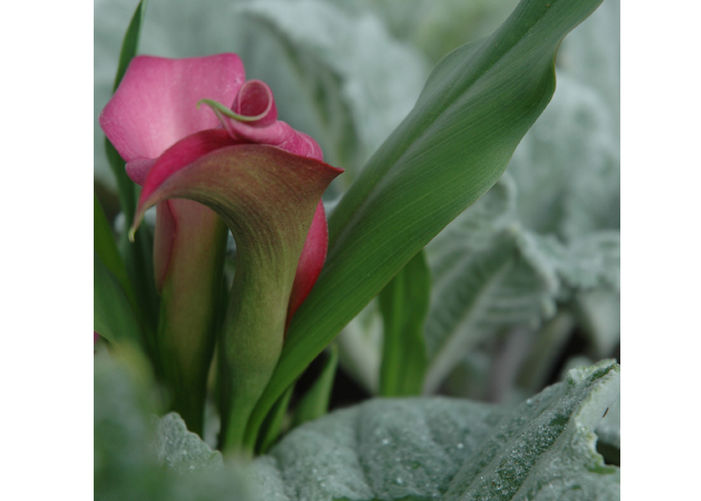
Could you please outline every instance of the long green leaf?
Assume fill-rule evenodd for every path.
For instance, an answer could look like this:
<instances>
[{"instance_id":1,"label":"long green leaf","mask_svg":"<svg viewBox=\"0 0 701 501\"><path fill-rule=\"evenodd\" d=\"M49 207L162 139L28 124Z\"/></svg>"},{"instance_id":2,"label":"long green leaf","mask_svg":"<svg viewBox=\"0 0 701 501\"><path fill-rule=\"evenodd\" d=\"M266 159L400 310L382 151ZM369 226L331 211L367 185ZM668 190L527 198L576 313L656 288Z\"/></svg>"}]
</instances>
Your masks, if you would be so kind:
<instances>
[{"instance_id":1,"label":"long green leaf","mask_svg":"<svg viewBox=\"0 0 701 501\"><path fill-rule=\"evenodd\" d=\"M94 257L94 330L113 343L118 343L122 340L129 339L135 343L141 343L141 330L138 319L126 294L118 281L102 261L99 255L95 252Z\"/></svg>"},{"instance_id":2,"label":"long green leaf","mask_svg":"<svg viewBox=\"0 0 701 501\"><path fill-rule=\"evenodd\" d=\"M415 256L393 279L382 291L379 296L379 302L384 324L382 361L380 369L380 396L405 396L421 394L424 376L427 364L427 357L424 336L424 324L429 307L430 289L430 274L423 250Z\"/></svg>"},{"instance_id":3,"label":"long green leaf","mask_svg":"<svg viewBox=\"0 0 701 501\"><path fill-rule=\"evenodd\" d=\"M135 245L123 245L126 269L133 285L137 303L142 311L147 332L146 336L147 350L153 359L155 351L155 340L153 339L158 311L158 299L152 279L153 275L151 259L152 253L151 242L146 231L142 231L140 235L136 235ZM137 195L136 187L126 174L124 161L109 140L105 137L105 151L111 168L117 182L120 205L127 221L132 221L136 207ZM142 24L144 19L147 0L141 0L135 10L122 42L117 70L113 86L113 91L117 88L131 60L136 56Z\"/></svg>"},{"instance_id":4,"label":"long green leaf","mask_svg":"<svg viewBox=\"0 0 701 501\"><path fill-rule=\"evenodd\" d=\"M275 442L283 431L285 420L294 388L294 384L287 389L276 403L267 418L263 426L259 439L259 443L258 450L263 453L269 449Z\"/></svg>"},{"instance_id":5,"label":"long green leaf","mask_svg":"<svg viewBox=\"0 0 701 501\"><path fill-rule=\"evenodd\" d=\"M523 0L505 23L482 43L462 47L446 57L432 73L416 105L407 117L370 160L357 180L341 201L329 220L330 244L327 264L314 289L293 318L277 368L249 423L247 435L254 438L262 420L278 397L353 316L357 314L420 249L455 217L484 193L498 180L520 140L548 103L555 89L554 58L562 38L594 10L602 0Z\"/></svg>"},{"instance_id":6,"label":"long green leaf","mask_svg":"<svg viewBox=\"0 0 701 501\"><path fill-rule=\"evenodd\" d=\"M338 347L334 342L327 351L328 355L325 361L324 366L318 378L297 405L293 419L293 426L297 426L305 422L315 420L328 412L329 403L338 364Z\"/></svg>"},{"instance_id":7,"label":"long green leaf","mask_svg":"<svg viewBox=\"0 0 701 501\"><path fill-rule=\"evenodd\" d=\"M138 48L138 44L140 36L141 26L144 19L146 6L148 2L147 0L140 0L133 14L123 40L120 52L118 67L113 86L113 91L115 91L122 79L131 60L136 54Z\"/></svg>"},{"instance_id":8,"label":"long green leaf","mask_svg":"<svg viewBox=\"0 0 701 501\"><path fill-rule=\"evenodd\" d=\"M133 293L129 281L125 265L119 252L109 223L102 207L96 195L94 198L94 245L95 251L100 258L102 262L114 276L129 298L133 298Z\"/></svg>"},{"instance_id":9,"label":"long green leaf","mask_svg":"<svg viewBox=\"0 0 701 501\"><path fill-rule=\"evenodd\" d=\"M113 93L117 88L123 77L130 62L136 54L139 40L141 27L144 17L147 0L142 0L138 3L122 42L117 70L113 86ZM108 160L117 181L120 203L128 221L132 221L136 203L136 194L134 184L126 174L123 161L109 140L105 139L105 147Z\"/></svg>"}]
</instances>

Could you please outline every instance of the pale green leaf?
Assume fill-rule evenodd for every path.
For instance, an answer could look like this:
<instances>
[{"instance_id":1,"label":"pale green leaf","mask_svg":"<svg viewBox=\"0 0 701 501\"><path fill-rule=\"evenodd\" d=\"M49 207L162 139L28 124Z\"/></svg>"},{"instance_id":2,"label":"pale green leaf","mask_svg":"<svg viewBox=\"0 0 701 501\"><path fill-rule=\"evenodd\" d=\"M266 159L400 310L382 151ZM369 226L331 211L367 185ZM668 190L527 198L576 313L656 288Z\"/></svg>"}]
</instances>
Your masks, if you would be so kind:
<instances>
[{"instance_id":1,"label":"pale green leaf","mask_svg":"<svg viewBox=\"0 0 701 501\"><path fill-rule=\"evenodd\" d=\"M223 467L218 453L214 453L195 435L186 430L181 419L173 413L158 421L155 414L153 383L146 374L133 370L134 366L147 363L132 353L126 363L102 354L97 356L95 362L95 380L94 465L95 499L103 501L221 501L235 497L236 501L263 501L254 496L246 470L240 465L230 463Z\"/></svg>"},{"instance_id":2,"label":"pale green leaf","mask_svg":"<svg viewBox=\"0 0 701 501\"><path fill-rule=\"evenodd\" d=\"M592 355L597 358L611 354L619 342L620 332L620 293L616 290L605 288L600 288L590 291L586 291L577 295L574 309L583 332L590 339Z\"/></svg>"},{"instance_id":3,"label":"pale green leaf","mask_svg":"<svg viewBox=\"0 0 701 501\"><path fill-rule=\"evenodd\" d=\"M361 10L371 10L379 15L387 25L392 34L399 39L420 49L433 61L437 61L455 47L488 35L504 20L517 4L517 0L440 0L357 0L350 2L343 0L334 0L338 5L346 9Z\"/></svg>"},{"instance_id":4,"label":"pale green leaf","mask_svg":"<svg viewBox=\"0 0 701 501\"><path fill-rule=\"evenodd\" d=\"M382 320L376 300L372 300L344 329L337 338L339 346L339 363L349 375L371 394L379 394L379 376L382 354Z\"/></svg>"},{"instance_id":5,"label":"pale green leaf","mask_svg":"<svg viewBox=\"0 0 701 501\"><path fill-rule=\"evenodd\" d=\"M158 421L153 420L147 382L105 355L96 359L95 482L97 499L175 500L300 501L350 500L439 499L569 500L618 499L619 469L605 464L596 450L596 430L605 435L610 417L615 417L618 398L618 366L608 361L590 367L573 369L561 382L516 406L500 406L443 398L377 399L334 413L295 429L267 454L248 464L228 461L224 463L197 436L187 431L178 415L170 414Z\"/></svg>"},{"instance_id":6,"label":"pale green leaf","mask_svg":"<svg viewBox=\"0 0 701 501\"><path fill-rule=\"evenodd\" d=\"M563 43L558 64L562 68L581 81L590 85L598 91L608 105L614 117L615 123L619 124L620 85L620 0L605 0L597 11ZM618 138L618 129L615 134Z\"/></svg>"},{"instance_id":7,"label":"pale green leaf","mask_svg":"<svg viewBox=\"0 0 701 501\"><path fill-rule=\"evenodd\" d=\"M427 248L434 280L431 307L427 324L426 337L432 359L426 389L433 391L470 351L485 350L495 359L499 346L486 346L484 340L517 327L533 332L555 312L556 304L566 304L588 291L617 289L619 281L618 190L618 151L611 112L592 88L561 74L553 101L519 145L505 177L487 195L448 226ZM608 302L595 311L582 309L578 319L587 322L586 332L591 333L598 357L609 356L618 336L613 321L605 322L618 311L618 298L606 295ZM560 353L566 336L544 336L552 341L552 345L531 350L526 359L538 358L540 366L549 366ZM499 276L489 275L504 244L515 241L515 258L520 264ZM493 288L482 309L475 307L475 298L484 296L490 283ZM437 349L451 339L443 359L436 359ZM488 316L484 309L493 306L498 314ZM501 283L513 285L502 292ZM550 353L550 360L543 359L544 353ZM481 316L493 320L485 324ZM488 377L473 374L472 378ZM465 263L473 261L472 269Z\"/></svg>"},{"instance_id":8,"label":"pale green leaf","mask_svg":"<svg viewBox=\"0 0 701 501\"><path fill-rule=\"evenodd\" d=\"M156 427L156 441L155 446L158 459L169 467L179 471L190 471L211 469L223 465L222 456L218 451L214 451L196 434L187 430L186 424L177 413L171 412L159 420Z\"/></svg>"},{"instance_id":9,"label":"pale green leaf","mask_svg":"<svg viewBox=\"0 0 701 501\"><path fill-rule=\"evenodd\" d=\"M566 242L595 231L619 229L619 151L616 122L618 109L612 109L595 89L571 76L565 71L558 71L558 88L550 105L526 136L515 152L508 171L514 178L518 191L517 207L520 221L529 230L542 234L552 234Z\"/></svg>"},{"instance_id":10,"label":"pale green leaf","mask_svg":"<svg viewBox=\"0 0 701 501\"><path fill-rule=\"evenodd\" d=\"M325 69L336 81L337 91L343 104L349 112L353 131L358 137L356 152L343 158L351 163L346 186L354 176L353 168L363 163L407 114L418 96L427 74L427 68L422 57L410 48L396 42L389 36L380 20L369 11L350 13L320 0L282 1L261 0L242 4L239 11L269 26L273 35L290 48L286 57L311 58ZM328 114L327 120L332 120L335 109L321 109ZM320 129L320 137L328 136L328 131Z\"/></svg>"},{"instance_id":11,"label":"pale green leaf","mask_svg":"<svg viewBox=\"0 0 701 501\"><path fill-rule=\"evenodd\" d=\"M505 233L488 248L480 251L463 252L452 268L452 273L445 273L434 284L432 306L427 320L425 332L429 356L429 366L424 385L425 392L434 392L440 383L462 359L485 339L506 329L521 326L536 328L542 317L552 313L554 308L552 288L520 254L513 234Z\"/></svg>"},{"instance_id":12,"label":"pale green leaf","mask_svg":"<svg viewBox=\"0 0 701 501\"><path fill-rule=\"evenodd\" d=\"M616 400L618 389L618 367L608 361L596 366L572 371L564 381L513 408L440 398L375 400L335 413L296 429L266 455L256 460L254 478L261 488L260 497L267 500L387 500L411 497L418 499L468 500L564 500L618 499L619 470L605 464L595 449L596 439L594 431L606 409Z\"/></svg>"}]
</instances>

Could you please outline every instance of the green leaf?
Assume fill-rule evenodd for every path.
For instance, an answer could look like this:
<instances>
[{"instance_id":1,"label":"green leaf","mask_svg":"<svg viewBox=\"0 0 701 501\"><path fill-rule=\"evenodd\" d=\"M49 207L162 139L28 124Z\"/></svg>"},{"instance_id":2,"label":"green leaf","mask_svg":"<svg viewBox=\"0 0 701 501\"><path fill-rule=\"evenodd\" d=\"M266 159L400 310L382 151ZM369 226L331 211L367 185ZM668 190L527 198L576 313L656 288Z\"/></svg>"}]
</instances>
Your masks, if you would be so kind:
<instances>
[{"instance_id":1,"label":"green leaf","mask_svg":"<svg viewBox=\"0 0 701 501\"><path fill-rule=\"evenodd\" d=\"M275 442L279 437L282 432L290 401L294 390L294 385L287 389L276 403L264 422L258 441L257 451L264 452L268 450Z\"/></svg>"},{"instance_id":2,"label":"green leaf","mask_svg":"<svg viewBox=\"0 0 701 501\"><path fill-rule=\"evenodd\" d=\"M618 230L620 197L619 151L616 108L611 108L596 90L564 71L558 71L558 88L551 103L515 152L508 171L514 178L518 191L518 213L521 224L530 230L542 234L552 234L566 243L596 231ZM589 19L581 28L594 21Z\"/></svg>"},{"instance_id":3,"label":"green leaf","mask_svg":"<svg viewBox=\"0 0 701 501\"><path fill-rule=\"evenodd\" d=\"M558 62L558 66L566 70L577 79L590 85L596 89L605 100L614 120L615 136L619 138L620 76L620 0L608 0L592 15L590 20L575 31L563 44Z\"/></svg>"},{"instance_id":4,"label":"green leaf","mask_svg":"<svg viewBox=\"0 0 701 501\"><path fill-rule=\"evenodd\" d=\"M101 261L121 286L130 301L135 302L132 289L130 284L125 265L119 252L109 223L101 206L96 196L94 198L94 248Z\"/></svg>"},{"instance_id":5,"label":"green leaf","mask_svg":"<svg viewBox=\"0 0 701 501\"><path fill-rule=\"evenodd\" d=\"M379 377L382 353L382 319L377 300L373 300L345 327L335 340L339 346L339 364L350 376L371 394L376 395L379 391Z\"/></svg>"},{"instance_id":6,"label":"green leaf","mask_svg":"<svg viewBox=\"0 0 701 501\"><path fill-rule=\"evenodd\" d=\"M122 79L131 60L136 55L142 22L145 14L146 0L140 0L135 10L123 39L116 73L112 90L115 91ZM110 142L105 138L106 153L111 167L117 181L120 203L128 221L132 220L136 204L136 197L134 184L128 177L125 171L123 161Z\"/></svg>"},{"instance_id":7,"label":"green leaf","mask_svg":"<svg viewBox=\"0 0 701 501\"><path fill-rule=\"evenodd\" d=\"M519 387L526 390L530 393L543 386L554 368L554 364L561 353L572 332L574 325L574 320L571 314L565 311L560 311L557 315L544 324L535 334L530 344L528 354L520 368L518 377Z\"/></svg>"},{"instance_id":8,"label":"green leaf","mask_svg":"<svg viewBox=\"0 0 701 501\"><path fill-rule=\"evenodd\" d=\"M389 281L440 230L484 193L498 180L517 144L548 103L555 87L553 61L558 46L563 37L598 6L598 0L576 2L524 0L497 32L482 43L458 49L445 58L432 73L414 109L371 159L352 187L341 200L329 220L330 245L326 266L311 293L292 320L277 368L251 419L248 434L252 436L277 398L334 337Z\"/></svg>"},{"instance_id":9,"label":"green leaf","mask_svg":"<svg viewBox=\"0 0 701 501\"><path fill-rule=\"evenodd\" d=\"M96 252L94 256L94 330L112 343L120 343L127 339L137 343L142 343L142 331L136 314L128 297L117 278L113 275Z\"/></svg>"},{"instance_id":10,"label":"green leaf","mask_svg":"<svg viewBox=\"0 0 701 501\"><path fill-rule=\"evenodd\" d=\"M158 310L158 299L153 282L153 273L151 263L152 254L150 241L145 231L136 238L135 246L123 245L125 264L128 275L132 284L137 308L141 311L146 331L146 349L153 361L155 359L154 335ZM121 209L127 221L131 221L136 207L137 195L136 186L128 177L125 170L125 163L108 139L104 138L105 151L108 162L117 184L117 188ZM126 32L123 38L116 73L112 87L112 92L117 88L124 74L129 63L136 54L147 1L141 0L135 9ZM126 243L126 236L123 235L122 245Z\"/></svg>"},{"instance_id":11,"label":"green leaf","mask_svg":"<svg viewBox=\"0 0 701 501\"><path fill-rule=\"evenodd\" d=\"M550 308L551 295L548 286L519 254L517 245L512 234L507 233L502 235L487 249L461 254L461 258L456 262L453 273L444 273L440 280L435 283L435 294L432 300L432 308L426 324L426 337L429 356L429 363L423 390L428 393L434 392L442 381L462 359L482 341L493 335L515 326L536 326L543 313L544 308Z\"/></svg>"},{"instance_id":12,"label":"green leaf","mask_svg":"<svg viewBox=\"0 0 701 501\"><path fill-rule=\"evenodd\" d=\"M220 456L186 429L177 415L171 414L158 421L153 417L152 381L125 369L126 365L107 356L97 355L95 366L95 482L96 500L218 500L235 498L239 501L357 500L434 499L494 499L565 500L618 499L619 469L605 464L596 450L596 429L603 431L610 416L615 417L618 394L618 365L607 361L590 367L571 370L564 381L513 407L442 398L376 399L329 415L294 430L267 454L248 464L229 462L222 464Z\"/></svg>"},{"instance_id":13,"label":"green leaf","mask_svg":"<svg viewBox=\"0 0 701 501\"><path fill-rule=\"evenodd\" d=\"M578 324L592 339L591 351L599 358L611 355L618 338L617 322L618 298L608 293L595 310L583 308L578 298L600 290L618 290L619 276L618 195L619 186L617 142L611 112L594 90L560 71L558 77L558 88L551 103L517 148L506 175L489 193L449 225L426 247L434 282L426 335L432 362L427 390L431 391L471 353L482 360L498 360L503 353L503 344L495 341L495 334L521 330L521 338L537 336L540 323L547 320L563 305L577 313ZM462 285L468 281L475 283L490 270L478 265L480 253L488 261L502 252L497 247L504 245L504 232L516 243L514 259L519 263L492 280L493 290L482 309L473 309L471 297L478 292ZM560 354L562 337L544 335L526 357L542 367L551 365ZM449 338L463 339L462 344L452 346L447 359L435 360L436 348ZM472 374L472 380L492 379L486 372L493 364L483 363L479 374ZM458 393L477 398L483 395L481 386L476 393ZM517 359L513 372L527 370L517 365L525 360ZM475 262L473 270L460 264L470 260ZM545 339L550 339L551 345L544 346ZM536 389L528 384L529 392Z\"/></svg>"},{"instance_id":14,"label":"green leaf","mask_svg":"<svg viewBox=\"0 0 701 501\"><path fill-rule=\"evenodd\" d=\"M150 349L148 333L142 303L138 301L128 273L128 269L117 247L110 225L96 196L94 196L94 246L95 250L94 267L94 330L114 344L126 338L141 343L148 353Z\"/></svg>"},{"instance_id":15,"label":"green leaf","mask_svg":"<svg viewBox=\"0 0 701 501\"><path fill-rule=\"evenodd\" d=\"M374 400L335 413L294 430L266 455L255 461L261 499L368 500L421 499L464 500L567 500L618 499L619 469L604 463L595 448L596 438L594 431L606 409L618 398L618 367L610 361L570 372L566 379L513 408L442 398Z\"/></svg>"},{"instance_id":16,"label":"green leaf","mask_svg":"<svg viewBox=\"0 0 701 501\"><path fill-rule=\"evenodd\" d=\"M128 27L123 40L120 52L119 61L113 87L114 92L121 81L132 58L136 55L140 34L141 27L145 14L147 0L140 0L135 10Z\"/></svg>"},{"instance_id":17,"label":"green leaf","mask_svg":"<svg viewBox=\"0 0 701 501\"><path fill-rule=\"evenodd\" d=\"M315 420L328 412L329 403L334 382L338 361L338 347L333 343L327 350L327 356L320 374L317 379L304 395L296 407L293 418L293 428L309 421Z\"/></svg>"},{"instance_id":18,"label":"green leaf","mask_svg":"<svg viewBox=\"0 0 701 501\"><path fill-rule=\"evenodd\" d=\"M584 334L589 338L593 355L597 358L611 355L619 341L620 335L620 300L619 291L607 288L598 288L590 291L585 291L577 295L575 302L575 312Z\"/></svg>"},{"instance_id":19,"label":"green leaf","mask_svg":"<svg viewBox=\"0 0 701 501\"><path fill-rule=\"evenodd\" d=\"M379 303L384 325L383 338L382 363L380 369L380 396L402 396L417 395L421 393L427 362L427 358L424 337L424 325L429 306L430 288L430 274L423 251L417 254L392 280L382 291L379 296Z\"/></svg>"}]
</instances>

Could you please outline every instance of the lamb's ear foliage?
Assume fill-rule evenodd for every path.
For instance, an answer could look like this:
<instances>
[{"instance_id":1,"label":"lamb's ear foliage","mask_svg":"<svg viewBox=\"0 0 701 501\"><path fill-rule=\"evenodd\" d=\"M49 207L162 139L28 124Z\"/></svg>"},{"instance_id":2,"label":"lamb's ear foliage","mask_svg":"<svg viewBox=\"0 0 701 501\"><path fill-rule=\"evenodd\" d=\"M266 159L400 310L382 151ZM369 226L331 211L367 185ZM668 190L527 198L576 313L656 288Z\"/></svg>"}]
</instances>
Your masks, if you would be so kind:
<instances>
[{"instance_id":1,"label":"lamb's ear foliage","mask_svg":"<svg viewBox=\"0 0 701 501\"><path fill-rule=\"evenodd\" d=\"M610 361L570 371L564 380L516 406L497 406L465 400L441 398L376 399L336 412L294 430L264 455L249 464L226 461L186 428L179 416L172 412L154 423L153 395L148 395L147 387L114 358L104 357L95 364L95 489L97 499L132 499L135 493L147 492L151 500L184 500L220 501L235 492L237 501L284 499L293 491L298 499L341 499L386 501L399 499L444 500L485 499L618 500L620 469L604 463L597 451L597 441L619 442L617 420L607 423L615 415L619 385L619 367Z\"/></svg>"},{"instance_id":2,"label":"lamb's ear foliage","mask_svg":"<svg viewBox=\"0 0 701 501\"><path fill-rule=\"evenodd\" d=\"M292 320L278 365L248 424L247 441L254 441L260 424L277 399L336 335L392 278L409 260L454 218L483 194L499 179L518 143L549 102L555 87L554 60L559 45L564 36L596 9L602 0L523 0L500 28L482 42L461 47L444 58L433 71L413 110L371 158L329 218L330 244L325 268L311 293Z\"/></svg>"}]
</instances>

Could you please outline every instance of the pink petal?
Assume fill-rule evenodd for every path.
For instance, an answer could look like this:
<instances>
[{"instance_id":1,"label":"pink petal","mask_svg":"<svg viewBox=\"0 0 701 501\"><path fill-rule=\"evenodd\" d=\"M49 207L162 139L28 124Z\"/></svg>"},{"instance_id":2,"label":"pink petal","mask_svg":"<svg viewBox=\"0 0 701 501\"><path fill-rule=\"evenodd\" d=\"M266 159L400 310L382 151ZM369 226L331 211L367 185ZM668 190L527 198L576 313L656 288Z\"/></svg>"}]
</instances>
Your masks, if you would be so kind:
<instances>
[{"instance_id":1,"label":"pink petal","mask_svg":"<svg viewBox=\"0 0 701 501\"><path fill-rule=\"evenodd\" d=\"M293 315L309 294L323 267L327 251L328 234L327 225L323 203L319 201L299 260L288 305L287 322L288 325Z\"/></svg>"},{"instance_id":2,"label":"pink petal","mask_svg":"<svg viewBox=\"0 0 701 501\"><path fill-rule=\"evenodd\" d=\"M256 120L246 122L224 117L223 122L225 128L233 137L243 142L273 145L294 154L323 161L323 153L316 141L306 134L295 130L285 122L277 120L277 112L272 92L267 84L258 80L252 80L245 83L240 89L234 101L233 111L238 114L246 116L261 116Z\"/></svg>"},{"instance_id":3,"label":"pink petal","mask_svg":"<svg viewBox=\"0 0 701 501\"><path fill-rule=\"evenodd\" d=\"M141 186L143 185L150 170L156 162L156 159L139 158L130 161L126 163L125 168L127 174L132 181Z\"/></svg>"},{"instance_id":4,"label":"pink petal","mask_svg":"<svg viewBox=\"0 0 701 501\"><path fill-rule=\"evenodd\" d=\"M272 91L268 85L259 80L250 80L243 84L237 95L232 108L238 114L251 117L256 116L261 117L254 121L246 122L251 125L260 126L266 126L274 123L277 119L277 111Z\"/></svg>"},{"instance_id":5,"label":"pink petal","mask_svg":"<svg viewBox=\"0 0 701 501\"><path fill-rule=\"evenodd\" d=\"M225 103L232 103L245 79L244 67L236 54L220 54L199 58L171 59L148 56L138 56L132 60L120 85L100 116L100 123L105 133L126 162L143 158L150 159L157 158L165 150L177 141L195 132L216 127L218 123L217 118L207 108L198 109L197 102L205 98Z\"/></svg>"}]
</instances>

